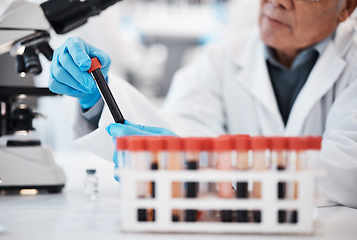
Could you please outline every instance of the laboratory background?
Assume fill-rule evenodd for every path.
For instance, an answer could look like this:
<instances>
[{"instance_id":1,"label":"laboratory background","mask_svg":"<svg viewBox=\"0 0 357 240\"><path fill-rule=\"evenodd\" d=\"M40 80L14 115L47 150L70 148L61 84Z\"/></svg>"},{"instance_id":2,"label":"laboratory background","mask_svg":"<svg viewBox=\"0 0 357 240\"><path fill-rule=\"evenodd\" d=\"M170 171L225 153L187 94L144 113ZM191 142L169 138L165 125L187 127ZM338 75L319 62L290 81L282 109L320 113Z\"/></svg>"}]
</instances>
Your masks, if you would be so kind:
<instances>
[{"instance_id":1,"label":"laboratory background","mask_svg":"<svg viewBox=\"0 0 357 240\"><path fill-rule=\"evenodd\" d=\"M72 130L75 112L79 106L77 99L48 92L49 67L50 62L43 53L37 55L42 70L34 68L33 72L24 73L14 51L22 50L10 44L26 35L31 35L31 30L48 29L46 33L28 41L48 43L52 49L56 49L69 37L74 36L82 38L88 43L108 53L112 61L110 72L126 80L146 97L157 107L161 107L170 85L172 77L176 71L193 60L205 46L233 34L238 35L257 26L260 0L130 0L116 1L103 10L98 9L87 15L84 22L65 33L58 33L38 11L46 7L52 10L62 4L49 6L52 1L36 0L0 0L0 99L1 103L0 148L0 172L13 177L15 184L20 185L24 182L32 180L26 176L33 171L44 185L49 185L54 182L58 183L58 187L46 189L9 189L0 191L0 239L163 239L336 239L357 239L357 210L332 204L320 197L313 203L320 206L313 209L314 220L312 233L307 234L295 233L283 234L265 233L226 233L188 232L174 233L145 231L141 232L122 231L120 225L127 220L121 213L125 207L121 202L124 187L112 177L114 169L112 159L104 159L77 146L73 139ZM24 129L12 129L8 132L6 122L10 111ZM9 150L8 141L15 145L28 140L30 151ZM47 157L52 159L48 166L39 166ZM94 5L105 1L74 1L65 2L87 2ZM356 12L352 17L357 18ZM25 130L26 134L21 134Z\"/></svg>"}]
</instances>

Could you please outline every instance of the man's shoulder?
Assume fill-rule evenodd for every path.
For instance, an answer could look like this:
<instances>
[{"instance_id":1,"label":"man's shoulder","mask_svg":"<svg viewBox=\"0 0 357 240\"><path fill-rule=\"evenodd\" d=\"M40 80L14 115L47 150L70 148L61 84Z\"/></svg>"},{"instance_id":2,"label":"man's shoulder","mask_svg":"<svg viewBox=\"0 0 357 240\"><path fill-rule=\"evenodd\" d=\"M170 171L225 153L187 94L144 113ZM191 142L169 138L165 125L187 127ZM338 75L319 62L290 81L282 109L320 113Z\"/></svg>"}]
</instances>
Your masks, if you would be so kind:
<instances>
[{"instance_id":1,"label":"man's shoulder","mask_svg":"<svg viewBox=\"0 0 357 240\"><path fill-rule=\"evenodd\" d=\"M258 26L253 28L245 31L241 31L231 35L225 39L222 43L222 48L226 48L229 52L233 53L240 52L243 50L253 46L260 42L261 42L260 37Z\"/></svg>"},{"instance_id":2,"label":"man's shoulder","mask_svg":"<svg viewBox=\"0 0 357 240\"><path fill-rule=\"evenodd\" d=\"M252 29L234 34L229 36L223 37L220 41L213 43L209 44L206 49L210 55L220 58L229 59L229 58L237 60L241 58L246 59L250 54L251 56L252 51L257 49L258 44L263 44L260 38L259 29L257 28L252 28Z\"/></svg>"},{"instance_id":3,"label":"man's shoulder","mask_svg":"<svg viewBox=\"0 0 357 240\"><path fill-rule=\"evenodd\" d=\"M336 31L336 33L335 37L333 41L336 48L336 51L339 55L341 57L347 61L351 61L352 59L351 58L355 59L356 61L357 57L357 19L353 19L351 18L340 24Z\"/></svg>"}]
</instances>

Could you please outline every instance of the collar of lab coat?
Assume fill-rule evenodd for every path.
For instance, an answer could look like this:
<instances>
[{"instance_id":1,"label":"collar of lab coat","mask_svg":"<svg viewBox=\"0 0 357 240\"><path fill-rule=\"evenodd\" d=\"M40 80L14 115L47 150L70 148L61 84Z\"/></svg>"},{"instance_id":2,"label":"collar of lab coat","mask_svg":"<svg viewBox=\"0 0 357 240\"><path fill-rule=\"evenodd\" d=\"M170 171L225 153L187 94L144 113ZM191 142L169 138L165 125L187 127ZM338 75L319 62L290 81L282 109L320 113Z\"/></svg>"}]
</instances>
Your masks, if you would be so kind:
<instances>
[{"instance_id":1,"label":"collar of lab coat","mask_svg":"<svg viewBox=\"0 0 357 240\"><path fill-rule=\"evenodd\" d=\"M285 127L281 116L279 110L272 85L270 79L264 56L264 43L260 40L259 30L255 29L248 40L248 46L245 44L237 44L237 49L233 44L233 62L237 67L237 77L234 79L251 94L260 104L266 110L261 115L262 134L267 134L274 132L280 132L288 136L294 136L302 134L304 123L314 105L325 95L328 90L332 88L345 67L346 63L339 55L333 40L329 42L327 48L317 61L308 78L305 84L298 95L292 108L290 114L287 124ZM271 123L266 123L266 113L270 114Z\"/></svg>"}]
</instances>

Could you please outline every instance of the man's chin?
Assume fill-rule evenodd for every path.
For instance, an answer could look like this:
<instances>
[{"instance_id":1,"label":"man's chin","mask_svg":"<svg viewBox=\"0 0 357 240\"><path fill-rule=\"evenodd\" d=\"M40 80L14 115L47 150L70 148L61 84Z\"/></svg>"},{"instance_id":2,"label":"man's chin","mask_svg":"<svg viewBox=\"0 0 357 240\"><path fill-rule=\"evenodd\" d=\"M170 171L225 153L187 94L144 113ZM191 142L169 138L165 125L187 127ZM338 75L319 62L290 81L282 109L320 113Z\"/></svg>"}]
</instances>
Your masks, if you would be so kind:
<instances>
[{"instance_id":1,"label":"man's chin","mask_svg":"<svg viewBox=\"0 0 357 240\"><path fill-rule=\"evenodd\" d=\"M292 43L292 41L289 41L285 34L275 31L265 31L261 29L260 32L261 40L268 46L277 49L282 49L291 47Z\"/></svg>"}]
</instances>

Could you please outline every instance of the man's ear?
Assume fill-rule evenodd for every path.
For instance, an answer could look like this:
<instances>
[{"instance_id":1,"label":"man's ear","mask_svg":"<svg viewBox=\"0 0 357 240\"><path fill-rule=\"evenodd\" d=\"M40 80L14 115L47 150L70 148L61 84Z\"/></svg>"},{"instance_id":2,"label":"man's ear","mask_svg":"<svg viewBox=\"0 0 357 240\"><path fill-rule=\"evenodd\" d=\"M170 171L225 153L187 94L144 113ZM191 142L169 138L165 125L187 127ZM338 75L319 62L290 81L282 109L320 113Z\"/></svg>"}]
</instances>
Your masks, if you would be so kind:
<instances>
[{"instance_id":1,"label":"man's ear","mask_svg":"<svg viewBox=\"0 0 357 240\"><path fill-rule=\"evenodd\" d=\"M342 4L342 5L339 11L339 22L342 22L346 20L352 13L355 9L357 5L357 0L345 0Z\"/></svg>"}]
</instances>

